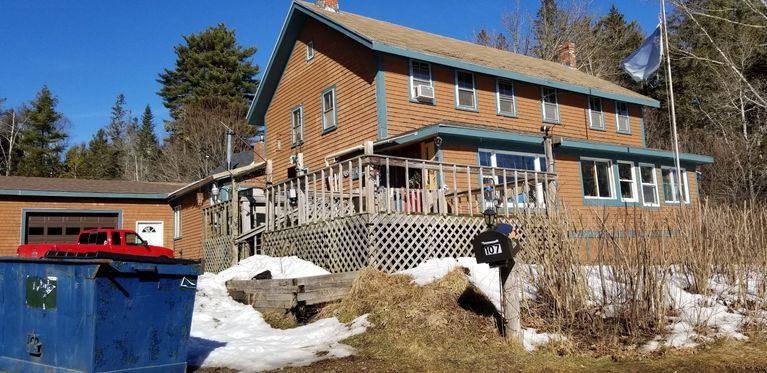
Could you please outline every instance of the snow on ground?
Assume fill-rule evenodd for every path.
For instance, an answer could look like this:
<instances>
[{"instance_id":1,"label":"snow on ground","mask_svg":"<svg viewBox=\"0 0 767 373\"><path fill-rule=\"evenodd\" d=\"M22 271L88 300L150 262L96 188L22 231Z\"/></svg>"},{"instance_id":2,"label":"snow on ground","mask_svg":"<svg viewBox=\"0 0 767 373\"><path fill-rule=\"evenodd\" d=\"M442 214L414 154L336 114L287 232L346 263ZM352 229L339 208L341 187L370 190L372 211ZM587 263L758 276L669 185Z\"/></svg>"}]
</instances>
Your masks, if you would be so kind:
<instances>
[{"instance_id":1,"label":"snow on ground","mask_svg":"<svg viewBox=\"0 0 767 373\"><path fill-rule=\"evenodd\" d=\"M354 350L338 341L365 331L369 325L366 314L348 324L341 323L335 318L323 319L307 325L287 330L274 329L265 322L261 314L250 306L239 303L229 297L225 285L226 281L233 279L249 279L266 270L270 270L273 278L291 278L327 274L327 271L309 262L293 257L276 258L258 255L243 260L236 266L218 274L206 273L199 277L192 324L188 361L190 365L200 367L223 367L248 372L275 369L287 366L307 365L320 359L350 356Z\"/></svg>"},{"instance_id":2,"label":"snow on ground","mask_svg":"<svg viewBox=\"0 0 767 373\"><path fill-rule=\"evenodd\" d=\"M694 294L686 291L689 285L683 275L675 272L671 277L667 290L668 302L678 315L671 317L667 336L658 336L641 347L646 351L656 350L662 346L680 348L697 346L699 342L717 338L748 339L741 331L747 319L743 312L728 307L737 296L736 291L737 287L728 283L721 275L709 281L709 288L714 292L710 295ZM458 266L468 268L468 280L487 296L490 301L498 308L500 303L500 289L497 269L492 269L486 264L477 264L474 258L443 258L429 260L414 268L399 273L413 277L413 283L421 286L432 282L444 276ZM625 302L626 291L625 285L614 279L610 267L582 266L589 288L590 304L601 306L605 312L605 318L610 316L616 303ZM523 344L528 351L563 336L551 333L539 333L534 329L523 329ZM531 278L537 275L536 267L529 265L521 270L523 297L534 300L536 289ZM757 297L756 289L762 278L756 275L748 279L747 296L753 298ZM712 331L705 336L698 333L702 326ZM758 319L767 324L767 312Z\"/></svg>"},{"instance_id":3,"label":"snow on ground","mask_svg":"<svg viewBox=\"0 0 767 373\"><path fill-rule=\"evenodd\" d=\"M478 264L475 258L463 257L458 259L450 258L431 259L411 269L399 272L399 273L413 277L413 283L422 286L430 283L444 276L457 267L462 267L469 270L467 277L470 283L476 287L495 305L496 309L500 309L500 292L499 274L497 268L490 268L488 264ZM532 351L539 346L565 337L555 333L540 333L531 328L522 328L522 342L525 350ZM522 282L523 290L527 295L534 296L535 287L526 282Z\"/></svg>"}]
</instances>

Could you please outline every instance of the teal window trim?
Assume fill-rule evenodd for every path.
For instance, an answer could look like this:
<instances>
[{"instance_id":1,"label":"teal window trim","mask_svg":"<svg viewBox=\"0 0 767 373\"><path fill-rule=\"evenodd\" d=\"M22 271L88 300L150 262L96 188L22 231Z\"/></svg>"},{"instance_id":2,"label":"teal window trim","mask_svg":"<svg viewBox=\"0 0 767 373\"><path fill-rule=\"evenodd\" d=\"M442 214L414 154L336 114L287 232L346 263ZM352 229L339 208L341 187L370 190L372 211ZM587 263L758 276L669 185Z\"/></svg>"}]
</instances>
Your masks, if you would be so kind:
<instances>
[{"instance_id":1,"label":"teal window trim","mask_svg":"<svg viewBox=\"0 0 767 373\"><path fill-rule=\"evenodd\" d=\"M475 74L469 71L461 70L456 69L454 73L455 85L454 91L455 99L455 109L478 112L477 98L476 85L476 79ZM459 94L460 90L468 91L468 89L459 87L459 83L458 76L459 72L461 74L467 74L471 76L472 86L471 90L472 94L472 106L461 105L459 99Z\"/></svg>"},{"instance_id":2,"label":"teal window trim","mask_svg":"<svg viewBox=\"0 0 767 373\"><path fill-rule=\"evenodd\" d=\"M640 188L640 197L641 195L642 206L647 207L660 207L660 195L659 190L657 170L657 166L653 163L649 163L639 162L637 166L638 173L638 177ZM644 187L645 185L654 187L656 203L648 203L644 198ZM652 167L653 183L645 183L642 179L641 171L642 167Z\"/></svg>"},{"instance_id":3,"label":"teal window trim","mask_svg":"<svg viewBox=\"0 0 767 373\"><path fill-rule=\"evenodd\" d=\"M586 200L616 200L615 175L614 164L613 160L604 158L588 157L582 156L579 160L582 185L583 198ZM608 165L608 173L609 197L599 197L599 190L596 196L589 196L586 194L585 183L583 179L583 166L582 164L584 161L589 162L594 162L594 167L596 167L596 162L604 163L605 161ZM598 174L595 169L595 179L596 187L599 188L599 181L597 180Z\"/></svg>"},{"instance_id":4,"label":"teal window trim","mask_svg":"<svg viewBox=\"0 0 767 373\"><path fill-rule=\"evenodd\" d=\"M435 97L428 101L420 101L415 98L414 90L413 77L413 62L424 63L429 67L429 85L434 88L432 65L431 63L415 59L408 59L409 79L408 90L409 88L409 101L414 103L434 105L436 104L436 90L435 93Z\"/></svg>"},{"instance_id":5,"label":"teal window trim","mask_svg":"<svg viewBox=\"0 0 767 373\"><path fill-rule=\"evenodd\" d=\"M673 205L678 205L680 202L669 198L666 188L666 183L663 177L663 171L667 170L671 172L670 181L674 190L670 191L672 195L671 198L676 198L676 184L677 180L676 173L676 166L661 166L661 179L660 184L663 191L663 200L664 204ZM682 179L682 186L684 194L685 204L690 204L690 200L689 183L687 171L684 167L680 168Z\"/></svg>"},{"instance_id":6,"label":"teal window trim","mask_svg":"<svg viewBox=\"0 0 767 373\"><path fill-rule=\"evenodd\" d=\"M631 135L631 128L630 113L628 103L620 101L615 101L616 131L620 134L624 134ZM620 127L620 119L625 117L628 128L623 131ZM620 115L621 112L619 108L620 105L625 105L625 111L626 115Z\"/></svg>"},{"instance_id":7,"label":"teal window trim","mask_svg":"<svg viewBox=\"0 0 767 373\"><path fill-rule=\"evenodd\" d=\"M637 170L634 162L630 161L620 160L616 160L615 165L615 174L617 182L618 191L617 195L619 199L623 202L628 203L639 203L639 187L637 184ZM629 164L631 172L631 177L630 181L632 189L633 198L623 198L623 191L622 182L625 180L621 178L620 173L620 164Z\"/></svg>"},{"instance_id":8,"label":"teal window trim","mask_svg":"<svg viewBox=\"0 0 767 373\"><path fill-rule=\"evenodd\" d=\"M291 109L291 147L295 147L304 143L304 119L303 104L299 104ZM297 127L295 121L295 113L298 112L300 121L300 128L301 132L300 134L300 138L297 136L296 131Z\"/></svg>"},{"instance_id":9,"label":"teal window trim","mask_svg":"<svg viewBox=\"0 0 767 373\"><path fill-rule=\"evenodd\" d=\"M561 119L558 98L558 89L550 87L541 86L541 96L540 100L541 104L541 110L542 122L547 123L556 124L560 124ZM554 101L556 118L552 120L546 118L546 104L545 100L546 94L546 90L552 90L553 92Z\"/></svg>"},{"instance_id":10,"label":"teal window trim","mask_svg":"<svg viewBox=\"0 0 767 373\"><path fill-rule=\"evenodd\" d=\"M516 88L513 80L496 77L496 97L497 115L509 117L513 118L517 118L517 104L515 88ZM511 85L512 94L511 96L512 104L512 108L513 112L505 112L501 110L501 105L500 83L502 82L507 83ZM507 94L503 96L508 97Z\"/></svg>"},{"instance_id":11,"label":"teal window trim","mask_svg":"<svg viewBox=\"0 0 767 373\"><path fill-rule=\"evenodd\" d=\"M606 131L605 119L604 114L603 106L600 97L588 95L587 97L588 105L588 115L589 129L594 130L602 131ZM595 126L592 120L592 114L594 110L592 103L592 99L596 99L599 103L599 113L601 121L601 126Z\"/></svg>"},{"instance_id":12,"label":"teal window trim","mask_svg":"<svg viewBox=\"0 0 767 373\"><path fill-rule=\"evenodd\" d=\"M306 61L309 62L313 60L315 56L315 51L314 47L313 40L311 40L306 43Z\"/></svg>"},{"instance_id":13,"label":"teal window trim","mask_svg":"<svg viewBox=\"0 0 767 373\"><path fill-rule=\"evenodd\" d=\"M334 84L329 87L323 90L320 98L321 102L322 116L322 134L330 132L334 130L338 127L338 119L337 115L338 113L337 98L336 85ZM333 125L329 126L326 122L326 118L325 113L326 112L325 97L329 92L332 96L333 114Z\"/></svg>"}]
</instances>

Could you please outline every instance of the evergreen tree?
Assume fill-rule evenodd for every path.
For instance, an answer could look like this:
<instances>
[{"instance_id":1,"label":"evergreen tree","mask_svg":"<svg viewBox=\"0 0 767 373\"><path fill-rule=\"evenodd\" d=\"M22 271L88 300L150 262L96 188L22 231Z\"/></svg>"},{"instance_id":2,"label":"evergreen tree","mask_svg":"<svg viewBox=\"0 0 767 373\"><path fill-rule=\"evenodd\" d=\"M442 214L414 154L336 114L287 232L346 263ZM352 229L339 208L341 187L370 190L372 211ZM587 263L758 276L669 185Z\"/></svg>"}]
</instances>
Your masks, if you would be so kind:
<instances>
[{"instance_id":1,"label":"evergreen tree","mask_svg":"<svg viewBox=\"0 0 767 373\"><path fill-rule=\"evenodd\" d=\"M541 5L533 22L533 33L537 42L532 52L539 58L555 61L559 58L559 46L561 43L560 37L564 32L565 22L557 4L556 0L541 0Z\"/></svg>"},{"instance_id":2,"label":"evergreen tree","mask_svg":"<svg viewBox=\"0 0 767 373\"><path fill-rule=\"evenodd\" d=\"M258 82L255 77L259 71L259 67L252 64L251 58L257 49L253 47L245 48L236 41L235 32L222 23L197 34L184 36L184 43L175 48L177 59L175 69L167 69L159 75L158 82L163 85L158 94L163 98L164 104L170 111L172 118L179 119L182 105L207 97L221 97L246 107L247 103L246 94L255 93ZM174 130L171 122L169 130Z\"/></svg>"},{"instance_id":3,"label":"evergreen tree","mask_svg":"<svg viewBox=\"0 0 767 373\"><path fill-rule=\"evenodd\" d=\"M89 143L83 157L84 171L81 175L85 178L94 179L117 179L120 175L121 169L115 149L110 143L107 131L102 128L95 133Z\"/></svg>"},{"instance_id":4,"label":"evergreen tree","mask_svg":"<svg viewBox=\"0 0 767 373\"><path fill-rule=\"evenodd\" d=\"M76 179L78 178L82 178L88 175L88 171L86 169L86 161L87 149L85 144L81 144L73 146L67 151L65 156L63 177Z\"/></svg>"},{"instance_id":5,"label":"evergreen tree","mask_svg":"<svg viewBox=\"0 0 767 373\"><path fill-rule=\"evenodd\" d=\"M613 3L607 15L601 17L594 27L597 43L601 47L596 49L589 68L596 76L619 84L630 89L639 90L639 86L621 68L621 62L640 46L644 38L641 28L636 21L627 22L623 14L618 11L617 7Z\"/></svg>"},{"instance_id":6,"label":"evergreen tree","mask_svg":"<svg viewBox=\"0 0 767 373\"><path fill-rule=\"evenodd\" d=\"M15 174L23 176L51 177L58 176L61 169L61 157L67 136L63 129L63 115L56 111L57 99L46 86L42 87L25 116L25 126L21 134L19 142L19 149L22 155L18 162Z\"/></svg>"},{"instance_id":7,"label":"evergreen tree","mask_svg":"<svg viewBox=\"0 0 767 373\"><path fill-rule=\"evenodd\" d=\"M157 137L154 132L154 116L149 105L147 105L141 118L141 124L137 131L136 138L137 172L139 180L146 180L153 177L154 169L153 165L157 159L159 150L159 145Z\"/></svg>"}]
</instances>

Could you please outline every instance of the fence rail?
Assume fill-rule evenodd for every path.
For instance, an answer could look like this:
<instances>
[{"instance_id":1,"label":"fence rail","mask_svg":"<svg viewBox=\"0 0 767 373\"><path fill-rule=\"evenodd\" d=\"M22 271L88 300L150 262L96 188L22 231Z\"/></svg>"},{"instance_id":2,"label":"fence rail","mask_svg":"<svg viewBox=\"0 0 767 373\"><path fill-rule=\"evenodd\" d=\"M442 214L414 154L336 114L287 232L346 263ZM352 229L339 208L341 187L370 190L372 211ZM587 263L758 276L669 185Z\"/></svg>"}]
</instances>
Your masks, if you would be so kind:
<instances>
[{"instance_id":1,"label":"fence rail","mask_svg":"<svg viewBox=\"0 0 767 373\"><path fill-rule=\"evenodd\" d=\"M508 216L518 210L545 209L555 190L556 173L549 172L449 163L380 155L361 155L297 177L267 186L267 230L275 230L352 215L405 214L468 216L480 215L488 207L494 206L500 214Z\"/></svg>"}]
</instances>

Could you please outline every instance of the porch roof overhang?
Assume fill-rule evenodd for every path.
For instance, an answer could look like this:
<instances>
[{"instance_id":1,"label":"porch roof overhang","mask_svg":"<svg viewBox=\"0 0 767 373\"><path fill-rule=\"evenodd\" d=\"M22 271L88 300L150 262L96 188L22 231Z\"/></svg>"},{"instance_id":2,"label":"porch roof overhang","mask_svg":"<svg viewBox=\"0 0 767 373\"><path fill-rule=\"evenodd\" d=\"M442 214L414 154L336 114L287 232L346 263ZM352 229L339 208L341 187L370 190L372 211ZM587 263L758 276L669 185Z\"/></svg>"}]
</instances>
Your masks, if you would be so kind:
<instances>
[{"instance_id":1,"label":"porch roof overhang","mask_svg":"<svg viewBox=\"0 0 767 373\"><path fill-rule=\"evenodd\" d=\"M207 185L215 181L226 180L235 177L243 176L262 169L265 169L266 162L255 162L248 165L234 169L213 174L184 186L168 195L168 200L171 201L184 195Z\"/></svg>"},{"instance_id":2,"label":"porch roof overhang","mask_svg":"<svg viewBox=\"0 0 767 373\"><path fill-rule=\"evenodd\" d=\"M543 137L511 131L450 123L437 123L420 128L416 130L386 139L380 140L375 143L376 147L384 147L388 145L403 145L418 142L439 136L448 136L477 139L490 139L496 141L503 141L531 145L542 145ZM555 148L574 152L605 153L628 155L632 157L670 160L674 160L674 152L665 150L595 142L592 141L555 137ZM714 159L710 156L690 153L679 153L680 161L700 165L713 163Z\"/></svg>"}]
</instances>

